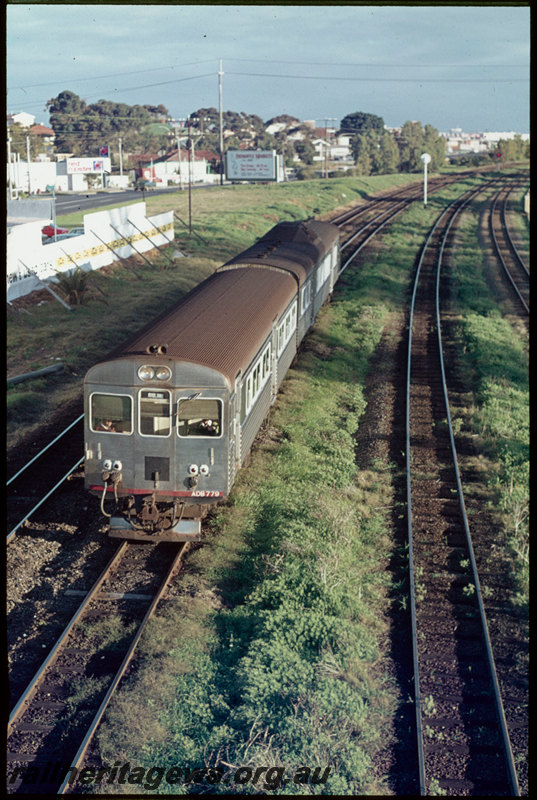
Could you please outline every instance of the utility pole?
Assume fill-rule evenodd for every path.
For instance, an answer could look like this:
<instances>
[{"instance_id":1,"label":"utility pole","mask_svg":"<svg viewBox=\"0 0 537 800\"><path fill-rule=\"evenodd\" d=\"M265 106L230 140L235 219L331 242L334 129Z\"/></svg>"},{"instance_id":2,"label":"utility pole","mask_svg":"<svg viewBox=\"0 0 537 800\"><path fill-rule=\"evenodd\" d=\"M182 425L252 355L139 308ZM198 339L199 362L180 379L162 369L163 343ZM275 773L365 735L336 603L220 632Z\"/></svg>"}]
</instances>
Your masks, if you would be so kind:
<instances>
[{"instance_id":1,"label":"utility pole","mask_svg":"<svg viewBox=\"0 0 537 800\"><path fill-rule=\"evenodd\" d=\"M176 135L177 148L178 158L179 180L180 188L181 192L183 189L183 178L181 168L181 158L180 139L179 134L177 126L175 129Z\"/></svg>"},{"instance_id":2,"label":"utility pole","mask_svg":"<svg viewBox=\"0 0 537 800\"><path fill-rule=\"evenodd\" d=\"M192 216L191 203L192 181L192 151L191 128L189 121L188 128L188 135L189 137L187 143L188 150L189 168L188 196L189 206L189 232L191 235L192 229Z\"/></svg>"},{"instance_id":3,"label":"utility pole","mask_svg":"<svg viewBox=\"0 0 537 800\"><path fill-rule=\"evenodd\" d=\"M223 185L224 173L224 160L223 137L223 119L222 96L222 78L223 74L222 65L222 60L220 60L219 65L218 79L219 93L219 118L220 136L219 140L220 158L220 185Z\"/></svg>"},{"instance_id":4,"label":"utility pole","mask_svg":"<svg viewBox=\"0 0 537 800\"><path fill-rule=\"evenodd\" d=\"M31 183L30 160L30 138L27 134L26 139L27 158L28 176L28 193L31 194Z\"/></svg>"},{"instance_id":5,"label":"utility pole","mask_svg":"<svg viewBox=\"0 0 537 800\"><path fill-rule=\"evenodd\" d=\"M336 121L338 118L325 118L325 136L327 144L325 151L325 178L329 177L328 176L328 161L329 147L328 124L329 121Z\"/></svg>"},{"instance_id":6,"label":"utility pole","mask_svg":"<svg viewBox=\"0 0 537 800\"><path fill-rule=\"evenodd\" d=\"M118 146L119 154L120 177L121 176L123 176L122 152L122 138L118 136L118 142L119 148Z\"/></svg>"},{"instance_id":7,"label":"utility pole","mask_svg":"<svg viewBox=\"0 0 537 800\"><path fill-rule=\"evenodd\" d=\"M13 199L12 187L11 168L11 138L10 133L8 127L7 138L7 142L8 164L8 185L9 199Z\"/></svg>"}]
</instances>

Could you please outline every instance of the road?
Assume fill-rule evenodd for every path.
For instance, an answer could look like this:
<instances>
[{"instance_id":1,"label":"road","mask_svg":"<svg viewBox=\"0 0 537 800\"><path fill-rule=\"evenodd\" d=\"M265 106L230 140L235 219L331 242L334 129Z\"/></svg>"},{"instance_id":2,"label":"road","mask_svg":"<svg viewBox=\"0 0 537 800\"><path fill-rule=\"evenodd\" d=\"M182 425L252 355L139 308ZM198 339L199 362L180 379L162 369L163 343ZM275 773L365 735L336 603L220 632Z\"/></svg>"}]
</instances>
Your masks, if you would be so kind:
<instances>
[{"instance_id":1,"label":"road","mask_svg":"<svg viewBox=\"0 0 537 800\"><path fill-rule=\"evenodd\" d=\"M168 187L166 188L149 190L145 192L132 190L119 190L115 192L106 191L88 194L82 193L78 194L70 193L56 195L56 215L60 216L80 212L86 212L110 205L140 201L152 196L180 192L179 187ZM206 188L215 184L196 184L191 188ZM181 191L186 192L188 187L186 187Z\"/></svg>"}]
</instances>

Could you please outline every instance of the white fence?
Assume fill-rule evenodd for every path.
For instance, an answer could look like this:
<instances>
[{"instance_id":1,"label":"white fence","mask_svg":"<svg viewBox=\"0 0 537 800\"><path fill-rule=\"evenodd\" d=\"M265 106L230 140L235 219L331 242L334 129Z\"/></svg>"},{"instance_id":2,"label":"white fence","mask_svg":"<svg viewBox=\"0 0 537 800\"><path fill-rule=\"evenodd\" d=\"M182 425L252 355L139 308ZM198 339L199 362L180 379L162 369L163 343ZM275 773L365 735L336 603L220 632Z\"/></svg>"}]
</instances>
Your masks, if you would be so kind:
<instances>
[{"instance_id":1,"label":"white fence","mask_svg":"<svg viewBox=\"0 0 537 800\"><path fill-rule=\"evenodd\" d=\"M7 254L7 298L8 302L43 287L43 282L54 280L57 272L67 272L78 266L86 270L98 269L117 260L150 250L157 246L168 244L174 240L173 211L161 213L150 218L146 217L146 206L145 201L128 206L84 215L84 234L54 242L43 244L41 240L41 229L47 220L33 221L8 228Z\"/></svg>"}]
</instances>

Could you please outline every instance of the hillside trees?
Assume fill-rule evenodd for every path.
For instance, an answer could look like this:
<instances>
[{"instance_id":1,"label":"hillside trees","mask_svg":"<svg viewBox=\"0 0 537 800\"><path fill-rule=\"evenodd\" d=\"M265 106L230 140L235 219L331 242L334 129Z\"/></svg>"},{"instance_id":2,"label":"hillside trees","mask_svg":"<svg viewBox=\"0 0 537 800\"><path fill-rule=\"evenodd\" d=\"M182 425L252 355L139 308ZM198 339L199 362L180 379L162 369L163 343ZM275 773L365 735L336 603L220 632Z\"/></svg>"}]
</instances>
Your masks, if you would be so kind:
<instances>
[{"instance_id":1,"label":"hillside trees","mask_svg":"<svg viewBox=\"0 0 537 800\"><path fill-rule=\"evenodd\" d=\"M157 150L166 145L167 133L157 134L149 128L153 123L169 116L164 105L130 105L101 99L96 103L89 105L75 93L65 90L47 102L46 107L50 114L50 126L54 130L56 139L55 144L58 152L71 152L76 155L98 155L98 146L116 142L121 137L123 151L140 152L146 150Z\"/></svg>"}]
</instances>

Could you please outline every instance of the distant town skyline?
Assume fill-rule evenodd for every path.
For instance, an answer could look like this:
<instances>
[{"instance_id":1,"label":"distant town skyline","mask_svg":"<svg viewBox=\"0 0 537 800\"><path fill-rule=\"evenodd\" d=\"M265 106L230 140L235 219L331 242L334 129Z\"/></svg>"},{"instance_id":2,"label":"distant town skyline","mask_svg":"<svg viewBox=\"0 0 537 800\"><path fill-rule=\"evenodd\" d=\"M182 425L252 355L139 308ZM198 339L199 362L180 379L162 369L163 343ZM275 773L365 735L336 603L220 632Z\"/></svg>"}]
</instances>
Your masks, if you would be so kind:
<instances>
[{"instance_id":1,"label":"distant town skyline","mask_svg":"<svg viewBox=\"0 0 537 800\"><path fill-rule=\"evenodd\" d=\"M319 6L165 5L49 4L27 3L7 5L7 113L25 111L34 115L37 123L49 124L46 102L68 88L89 103L102 99L130 104L164 104L173 118L184 118L200 108L219 106L218 73L222 62L223 109L258 115L265 121L281 114L337 125L345 115L358 111L376 114L390 127L399 127L408 119L435 126L440 132L460 127L464 132L508 131L529 132L529 81L530 5L404 6Z\"/></svg>"}]
</instances>

